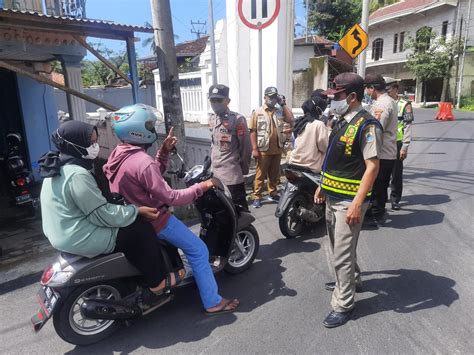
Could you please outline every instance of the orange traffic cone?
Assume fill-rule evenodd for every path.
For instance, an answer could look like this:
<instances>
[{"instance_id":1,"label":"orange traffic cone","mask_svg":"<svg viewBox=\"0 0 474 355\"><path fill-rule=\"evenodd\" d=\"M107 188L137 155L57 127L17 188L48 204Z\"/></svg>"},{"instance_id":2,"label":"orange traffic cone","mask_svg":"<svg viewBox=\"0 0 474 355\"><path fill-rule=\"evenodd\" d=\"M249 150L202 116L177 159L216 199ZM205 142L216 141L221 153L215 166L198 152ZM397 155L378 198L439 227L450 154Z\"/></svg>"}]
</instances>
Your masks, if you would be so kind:
<instances>
[{"instance_id":1,"label":"orange traffic cone","mask_svg":"<svg viewBox=\"0 0 474 355\"><path fill-rule=\"evenodd\" d=\"M445 120L449 121L454 120L454 116L452 112L452 104L449 102L440 102L438 111L435 117L436 120Z\"/></svg>"}]
</instances>

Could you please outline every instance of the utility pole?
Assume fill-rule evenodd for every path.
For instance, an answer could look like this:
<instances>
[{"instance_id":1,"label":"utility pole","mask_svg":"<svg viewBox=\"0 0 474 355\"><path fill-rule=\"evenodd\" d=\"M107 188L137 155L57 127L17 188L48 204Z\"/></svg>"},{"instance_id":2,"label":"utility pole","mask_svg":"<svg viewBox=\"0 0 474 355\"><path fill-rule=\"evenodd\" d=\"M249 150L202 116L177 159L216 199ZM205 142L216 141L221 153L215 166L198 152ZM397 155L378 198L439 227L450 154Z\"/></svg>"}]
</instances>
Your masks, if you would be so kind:
<instances>
[{"instance_id":1,"label":"utility pole","mask_svg":"<svg viewBox=\"0 0 474 355\"><path fill-rule=\"evenodd\" d=\"M201 36L201 34L206 34L205 28L206 24L206 22L196 21L196 22L191 20L191 27L192 25L191 33L196 34L198 40ZM195 27L195 25L197 26L201 26L199 27Z\"/></svg>"},{"instance_id":2,"label":"utility pole","mask_svg":"<svg viewBox=\"0 0 474 355\"><path fill-rule=\"evenodd\" d=\"M471 10L472 0L469 0L469 3L467 19L466 24L464 41L462 58L461 59L460 75L458 83L457 92L457 99L456 108L459 109L460 107L461 97L462 85L463 77L464 65L466 50L468 40L469 28L470 16ZM459 2L458 5L459 7Z\"/></svg>"},{"instance_id":3,"label":"utility pole","mask_svg":"<svg viewBox=\"0 0 474 355\"><path fill-rule=\"evenodd\" d=\"M213 85L217 85L217 78L216 61L215 46L214 29L213 8L213 2L212 0L208 0L208 19L210 28L209 31L210 36L211 58L212 80Z\"/></svg>"},{"instance_id":4,"label":"utility pole","mask_svg":"<svg viewBox=\"0 0 474 355\"><path fill-rule=\"evenodd\" d=\"M306 19L305 36L305 43L309 42L308 41L308 33L309 15L309 0L306 0Z\"/></svg>"},{"instance_id":5,"label":"utility pole","mask_svg":"<svg viewBox=\"0 0 474 355\"><path fill-rule=\"evenodd\" d=\"M362 5L361 26L363 30L367 33L368 33L368 24L369 12L370 0L363 0ZM357 72L361 77L365 77L366 63L367 50L365 49L361 53L358 58L358 67Z\"/></svg>"},{"instance_id":6,"label":"utility pole","mask_svg":"<svg viewBox=\"0 0 474 355\"><path fill-rule=\"evenodd\" d=\"M174 133L178 140L177 147L177 151L181 156L185 157L185 131L181 99L179 81L173 30L170 5L169 0L150 0L158 65L159 72L166 131L167 132L174 126Z\"/></svg>"}]
</instances>

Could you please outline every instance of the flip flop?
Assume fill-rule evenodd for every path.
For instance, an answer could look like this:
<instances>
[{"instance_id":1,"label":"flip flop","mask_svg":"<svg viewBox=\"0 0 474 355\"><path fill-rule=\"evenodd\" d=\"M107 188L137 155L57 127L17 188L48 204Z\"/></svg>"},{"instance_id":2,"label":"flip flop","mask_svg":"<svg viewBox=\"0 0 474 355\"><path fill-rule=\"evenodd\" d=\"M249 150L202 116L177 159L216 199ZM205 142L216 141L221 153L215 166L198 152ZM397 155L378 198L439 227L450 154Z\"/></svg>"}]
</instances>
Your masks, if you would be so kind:
<instances>
[{"instance_id":1,"label":"flip flop","mask_svg":"<svg viewBox=\"0 0 474 355\"><path fill-rule=\"evenodd\" d=\"M237 306L237 307L229 309L226 309L229 305L235 301L237 300L235 299L231 300L228 300L224 303L222 308L220 310L216 311L210 312L206 310L205 313L206 315L211 316L223 314L231 313L235 311L237 309L238 305Z\"/></svg>"}]
</instances>

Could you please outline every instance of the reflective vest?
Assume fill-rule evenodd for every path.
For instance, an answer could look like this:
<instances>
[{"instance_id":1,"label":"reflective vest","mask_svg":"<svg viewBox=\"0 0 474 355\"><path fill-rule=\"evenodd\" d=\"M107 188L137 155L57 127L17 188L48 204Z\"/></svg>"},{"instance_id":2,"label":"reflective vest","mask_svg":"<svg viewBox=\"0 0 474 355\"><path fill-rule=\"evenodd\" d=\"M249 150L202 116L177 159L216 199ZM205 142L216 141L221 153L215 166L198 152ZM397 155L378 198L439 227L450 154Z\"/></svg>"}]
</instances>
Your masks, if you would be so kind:
<instances>
[{"instance_id":1,"label":"reflective vest","mask_svg":"<svg viewBox=\"0 0 474 355\"><path fill-rule=\"evenodd\" d=\"M339 198L348 200L352 200L357 193L360 186L361 181L366 169L365 163L361 146L361 134L367 125L372 124L377 125L381 127L379 122L372 117L367 111L362 110L348 123L344 120L341 127L336 126L331 133L329 141L329 147L323 164L321 188L329 195ZM371 197L371 192L369 192L367 197Z\"/></svg>"},{"instance_id":2,"label":"reflective vest","mask_svg":"<svg viewBox=\"0 0 474 355\"><path fill-rule=\"evenodd\" d=\"M257 144L259 151L266 152L269 148L271 131L272 119L277 130L278 144L278 148L283 148L285 142L287 137L283 132L283 127L285 123L282 109L275 109L271 115L271 111L266 111L263 105L256 110L256 121Z\"/></svg>"},{"instance_id":3,"label":"reflective vest","mask_svg":"<svg viewBox=\"0 0 474 355\"><path fill-rule=\"evenodd\" d=\"M402 141L404 136L404 132L405 126L404 117L405 109L408 104L411 102L404 99L399 99L398 102L398 115L397 136L397 141Z\"/></svg>"}]
</instances>

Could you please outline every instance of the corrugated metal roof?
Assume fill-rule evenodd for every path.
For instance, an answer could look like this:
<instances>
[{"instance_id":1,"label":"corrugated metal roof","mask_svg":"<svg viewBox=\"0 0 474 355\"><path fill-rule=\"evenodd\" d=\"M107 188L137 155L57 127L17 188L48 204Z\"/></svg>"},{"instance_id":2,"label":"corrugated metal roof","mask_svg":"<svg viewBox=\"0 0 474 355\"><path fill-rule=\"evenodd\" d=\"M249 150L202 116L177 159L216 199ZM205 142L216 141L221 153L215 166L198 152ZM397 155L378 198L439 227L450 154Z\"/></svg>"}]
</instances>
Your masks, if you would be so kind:
<instances>
[{"instance_id":1,"label":"corrugated metal roof","mask_svg":"<svg viewBox=\"0 0 474 355\"><path fill-rule=\"evenodd\" d=\"M73 24L96 25L101 25L110 27L111 29L123 31L136 32L143 32L152 33L153 29L150 27L140 26L136 26L123 24L119 24L112 21L101 20L82 18L78 18L62 16L57 16L45 14L33 11L19 10L0 8L0 15L3 13L12 15L12 17L20 15L24 15L38 17L43 18L54 19L63 24Z\"/></svg>"}]
</instances>

